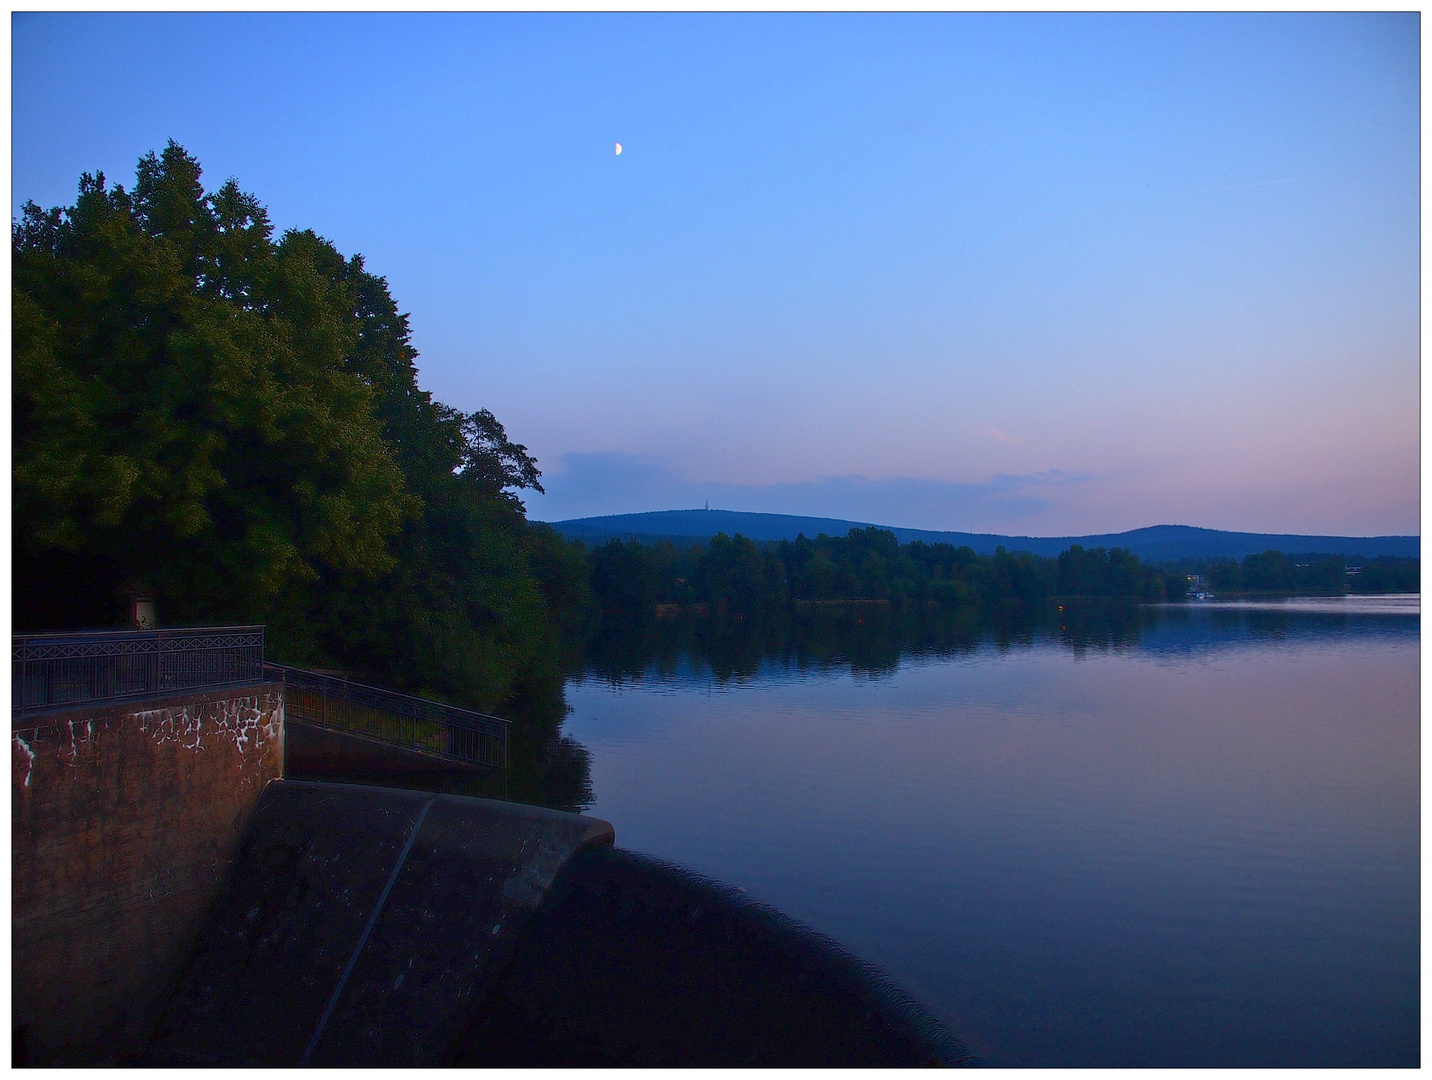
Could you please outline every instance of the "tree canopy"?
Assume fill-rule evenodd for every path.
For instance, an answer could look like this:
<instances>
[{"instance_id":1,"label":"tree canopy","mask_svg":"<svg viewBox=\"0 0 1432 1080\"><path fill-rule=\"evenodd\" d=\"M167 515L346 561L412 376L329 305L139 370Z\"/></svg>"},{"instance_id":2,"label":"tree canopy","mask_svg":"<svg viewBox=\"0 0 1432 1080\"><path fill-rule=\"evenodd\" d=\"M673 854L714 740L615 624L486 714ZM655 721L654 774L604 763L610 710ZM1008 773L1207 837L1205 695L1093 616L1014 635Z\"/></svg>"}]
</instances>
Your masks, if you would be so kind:
<instances>
[{"instance_id":1,"label":"tree canopy","mask_svg":"<svg viewBox=\"0 0 1432 1080\"><path fill-rule=\"evenodd\" d=\"M29 202L13 228L13 342L15 622L30 627L104 622L118 584L140 579L156 592L168 623L259 621L270 626L271 651L289 661L346 667L410 689L491 708L524 680L551 676L553 631L583 599L581 559L550 529L527 525L518 491L540 488L537 464L488 410L466 413L435 401L419 387L409 328L381 278L310 230L275 233L263 206L232 179L206 193L199 163L174 143L140 160L132 190L86 173L73 206L46 210Z\"/></svg>"}]
</instances>

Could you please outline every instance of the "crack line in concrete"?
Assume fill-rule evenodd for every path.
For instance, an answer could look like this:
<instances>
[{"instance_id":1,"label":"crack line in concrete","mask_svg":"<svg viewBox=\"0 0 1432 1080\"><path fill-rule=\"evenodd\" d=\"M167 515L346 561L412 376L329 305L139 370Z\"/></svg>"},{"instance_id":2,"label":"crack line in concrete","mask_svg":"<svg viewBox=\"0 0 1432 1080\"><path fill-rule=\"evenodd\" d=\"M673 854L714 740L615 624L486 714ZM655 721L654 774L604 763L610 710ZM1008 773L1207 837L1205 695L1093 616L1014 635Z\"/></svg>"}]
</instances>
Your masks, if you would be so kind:
<instances>
[{"instance_id":1,"label":"crack line in concrete","mask_svg":"<svg viewBox=\"0 0 1432 1080\"><path fill-rule=\"evenodd\" d=\"M300 1067L306 1066L319 1041L352 972L380 915L392 888L420 831L426 817L437 796L434 794L428 798L412 828L400 855L346 966L320 1019L298 1063Z\"/></svg>"}]
</instances>

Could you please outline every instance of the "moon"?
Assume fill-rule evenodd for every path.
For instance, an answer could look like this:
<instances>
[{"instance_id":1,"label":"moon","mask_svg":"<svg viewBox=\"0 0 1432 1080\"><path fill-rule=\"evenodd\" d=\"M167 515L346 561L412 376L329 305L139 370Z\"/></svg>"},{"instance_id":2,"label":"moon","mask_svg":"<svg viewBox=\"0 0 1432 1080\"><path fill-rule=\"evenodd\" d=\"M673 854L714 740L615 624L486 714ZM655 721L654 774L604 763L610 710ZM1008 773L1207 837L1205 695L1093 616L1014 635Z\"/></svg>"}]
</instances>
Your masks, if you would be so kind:
<instances>
[{"instance_id":1,"label":"moon","mask_svg":"<svg viewBox=\"0 0 1432 1080\"><path fill-rule=\"evenodd\" d=\"M615 155L620 156L622 152L622 146L620 142L616 142L615 145Z\"/></svg>"}]
</instances>

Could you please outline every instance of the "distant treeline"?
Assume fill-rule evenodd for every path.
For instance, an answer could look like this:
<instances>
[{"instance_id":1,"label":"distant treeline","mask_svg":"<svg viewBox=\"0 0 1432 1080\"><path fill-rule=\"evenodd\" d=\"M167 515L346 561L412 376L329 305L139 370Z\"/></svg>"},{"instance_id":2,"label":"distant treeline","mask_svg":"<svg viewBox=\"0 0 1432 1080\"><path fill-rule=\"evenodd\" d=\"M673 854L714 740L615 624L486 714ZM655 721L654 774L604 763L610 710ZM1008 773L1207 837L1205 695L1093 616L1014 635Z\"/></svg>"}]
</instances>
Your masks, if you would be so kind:
<instances>
[{"instance_id":1,"label":"distant treeline","mask_svg":"<svg viewBox=\"0 0 1432 1080\"><path fill-rule=\"evenodd\" d=\"M1216 595L1269 594L1334 594L1349 592L1361 594L1416 593L1420 591L1420 559L1390 556L1367 559L1339 555L1317 554L1289 555L1275 550L1246 556L1241 562L1228 558L1179 564L1188 571L1199 575Z\"/></svg>"},{"instance_id":2,"label":"distant treeline","mask_svg":"<svg viewBox=\"0 0 1432 1080\"><path fill-rule=\"evenodd\" d=\"M1198 574L1210 589L1242 594L1377 592L1418 591L1419 560L1388 557L1368 560L1322 555L1290 557L1278 552L1185 565L1151 565L1124 549L1070 547L1054 559L1000 548L992 555L980 555L967 546L914 541L901 546L892 532L871 527L852 529L846 536L757 543L743 536L716 535L709 543L680 546L668 541L645 545L633 540L612 540L589 551L592 597L605 626L629 626L685 610L714 614L748 616L810 604L872 602L896 606L976 607L1030 615L1062 600L1143 603L1185 600Z\"/></svg>"},{"instance_id":3,"label":"distant treeline","mask_svg":"<svg viewBox=\"0 0 1432 1080\"><path fill-rule=\"evenodd\" d=\"M1072 547L1055 559L998 550L992 555L979 555L970 548L918 541L900 545L892 532L872 527L851 530L846 536L758 543L740 535L719 534L708 543L679 547L667 541L647 546L632 540L612 540L590 552L592 594L605 624L629 624L655 617L663 606L698 608L714 614L745 615L805 604L862 601L895 605L998 607L1008 611L1036 611L1060 597L1152 602L1183 598L1188 583L1185 572L1151 567L1126 550Z\"/></svg>"}]
</instances>

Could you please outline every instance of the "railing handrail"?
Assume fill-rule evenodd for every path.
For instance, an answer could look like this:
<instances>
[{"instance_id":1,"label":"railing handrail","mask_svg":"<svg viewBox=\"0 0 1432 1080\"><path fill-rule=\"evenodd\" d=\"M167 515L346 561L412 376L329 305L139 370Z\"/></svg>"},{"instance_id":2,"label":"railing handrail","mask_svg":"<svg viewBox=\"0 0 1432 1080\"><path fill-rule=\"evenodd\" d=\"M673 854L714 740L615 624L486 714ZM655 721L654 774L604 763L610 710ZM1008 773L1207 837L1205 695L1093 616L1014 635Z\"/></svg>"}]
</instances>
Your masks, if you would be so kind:
<instances>
[{"instance_id":1,"label":"railing handrail","mask_svg":"<svg viewBox=\"0 0 1432 1080\"><path fill-rule=\"evenodd\" d=\"M421 753L504 771L507 767L510 720L476 711L359 682L352 679L279 664L265 663L265 678L283 681L292 693L286 692L286 711L293 710L305 722L358 735ZM424 725L435 725L442 735L437 746L423 733ZM356 715L330 706L329 702L358 707ZM303 697L314 694L319 700L317 707ZM387 720L373 718L374 712Z\"/></svg>"},{"instance_id":2,"label":"railing handrail","mask_svg":"<svg viewBox=\"0 0 1432 1080\"><path fill-rule=\"evenodd\" d=\"M182 627L164 627L148 629L134 628L120 628L65 631L26 632L11 634L14 641L42 639L58 640L95 637L154 638L162 636L181 636L206 633L227 633L262 632L266 630L266 624L244 624L240 625L226 625Z\"/></svg>"},{"instance_id":3,"label":"railing handrail","mask_svg":"<svg viewBox=\"0 0 1432 1080\"><path fill-rule=\"evenodd\" d=\"M299 676L302 681L333 684L384 699L434 709L453 719L471 721L476 725L494 722L510 729L511 721L504 718L445 703L359 682L345 677L329 675L314 671L265 661L264 666L266 675L270 670L280 672L286 682L290 673Z\"/></svg>"}]
</instances>

